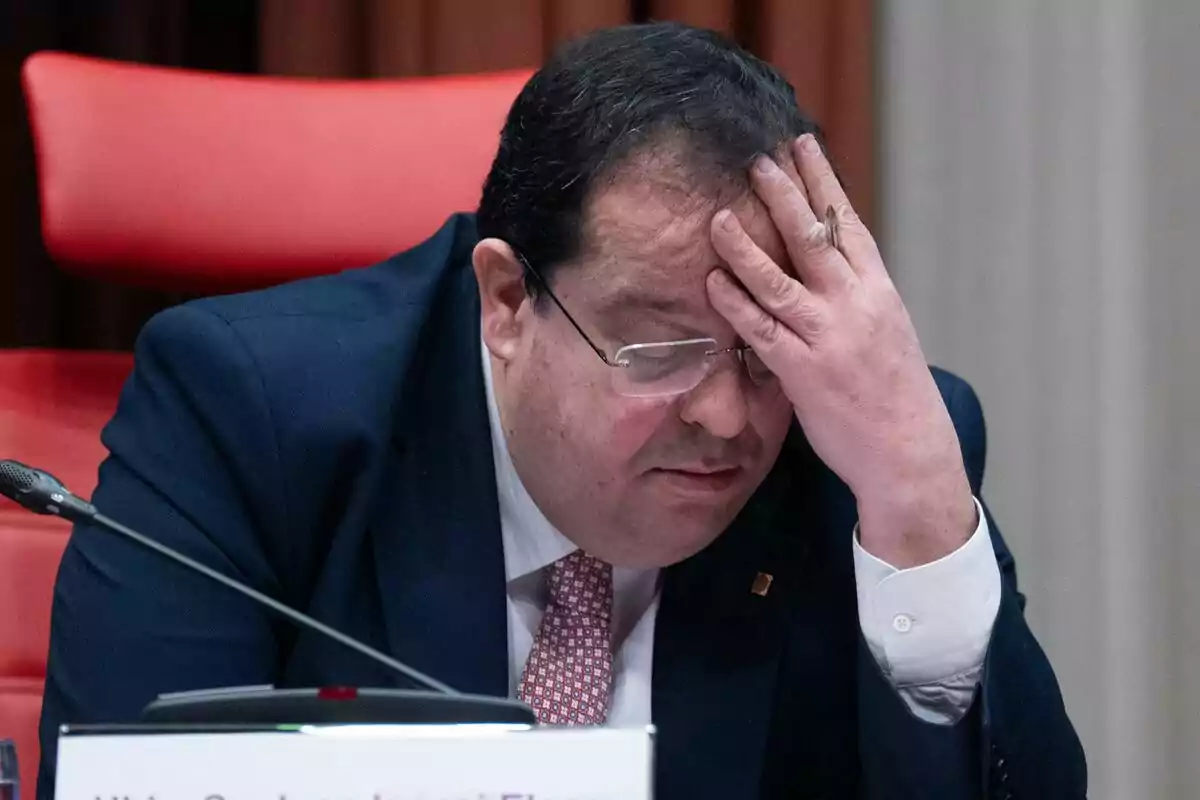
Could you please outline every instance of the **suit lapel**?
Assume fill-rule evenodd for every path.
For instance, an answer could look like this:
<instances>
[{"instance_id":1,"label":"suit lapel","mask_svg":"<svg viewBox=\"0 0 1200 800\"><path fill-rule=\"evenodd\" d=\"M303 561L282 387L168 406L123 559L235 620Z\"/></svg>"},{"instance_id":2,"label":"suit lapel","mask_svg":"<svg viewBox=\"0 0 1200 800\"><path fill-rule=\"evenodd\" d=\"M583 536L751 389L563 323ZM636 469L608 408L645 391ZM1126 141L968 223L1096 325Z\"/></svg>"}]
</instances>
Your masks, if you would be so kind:
<instances>
[{"instance_id":1,"label":"suit lapel","mask_svg":"<svg viewBox=\"0 0 1200 800\"><path fill-rule=\"evenodd\" d=\"M455 265L422 333L417 357L405 378L398 407L394 448L384 472L373 540L386 631L392 654L461 691L502 696L509 692L505 572L479 338L479 303L471 270Z\"/></svg>"},{"instance_id":2,"label":"suit lapel","mask_svg":"<svg viewBox=\"0 0 1200 800\"><path fill-rule=\"evenodd\" d=\"M759 789L792 597L798 592L806 552L805 537L794 518L783 524L785 493L797 486L781 466L775 470L729 529L709 549L666 571L656 631L653 683L653 720L658 730L656 796L662 800L703 796L756 797ZM772 576L769 590L764 597L751 590L760 573Z\"/></svg>"}]
</instances>

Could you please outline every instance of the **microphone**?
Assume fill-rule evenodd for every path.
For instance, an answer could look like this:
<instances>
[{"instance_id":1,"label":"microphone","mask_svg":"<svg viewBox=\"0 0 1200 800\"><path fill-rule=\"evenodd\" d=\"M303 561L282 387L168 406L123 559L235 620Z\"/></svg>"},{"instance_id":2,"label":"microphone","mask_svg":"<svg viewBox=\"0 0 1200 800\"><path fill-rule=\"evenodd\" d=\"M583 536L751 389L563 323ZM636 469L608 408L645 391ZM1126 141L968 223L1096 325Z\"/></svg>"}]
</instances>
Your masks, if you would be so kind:
<instances>
[{"instance_id":1,"label":"microphone","mask_svg":"<svg viewBox=\"0 0 1200 800\"><path fill-rule=\"evenodd\" d=\"M100 513L95 506L73 494L52 474L12 460L0 460L0 494L38 515L56 515L75 523L93 523L124 537L257 602L302 627L313 630L385 666L428 692L336 687L316 690L222 689L209 692L189 692L163 697L147 709L154 721L194 722L201 721L282 723L327 721L384 722L469 722L535 724L531 708L515 700L478 695L466 695L384 653ZM368 706L331 713L327 707L314 711L313 700L370 701Z\"/></svg>"},{"instance_id":2,"label":"microphone","mask_svg":"<svg viewBox=\"0 0 1200 800\"><path fill-rule=\"evenodd\" d=\"M11 460L1 460L0 465L0 493L27 509L41 515L57 515L74 522L89 520L99 515L95 507L81 500L67 490L60 480L48 473Z\"/></svg>"}]
</instances>

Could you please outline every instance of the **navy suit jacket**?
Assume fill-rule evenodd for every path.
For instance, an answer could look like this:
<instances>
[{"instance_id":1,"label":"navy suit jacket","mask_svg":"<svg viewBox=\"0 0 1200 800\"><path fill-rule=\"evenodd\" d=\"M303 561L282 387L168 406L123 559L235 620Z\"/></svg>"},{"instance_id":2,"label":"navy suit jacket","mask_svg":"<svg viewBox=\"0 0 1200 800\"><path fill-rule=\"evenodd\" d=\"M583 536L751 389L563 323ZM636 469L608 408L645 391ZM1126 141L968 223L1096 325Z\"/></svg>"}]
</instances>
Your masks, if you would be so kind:
<instances>
[{"instance_id":1,"label":"navy suit jacket","mask_svg":"<svg viewBox=\"0 0 1200 800\"><path fill-rule=\"evenodd\" d=\"M163 313L148 324L137 345L136 368L102 437L111 454L101 469L95 505L111 516L395 656L463 691L505 696L509 686L504 565L480 354L479 303L469 255L477 237L470 216L457 216L424 244L377 266L240 296L203 300ZM656 795L661 800L701 798L1073 798L1085 796L1085 759L1063 706L1054 674L1024 620L1011 559L993 522L991 530L1005 585L981 687L969 715L957 726L936 726L915 719L878 669L860 634L850 536L857 520L854 499L794 429L773 472L727 532L702 553L665 570L654 652L652 715L658 729ZM131 721L160 692L244 684L403 686L398 676L358 654L273 616L236 594L100 529L80 525L66 550L57 581L41 738L44 751L38 797L50 800L59 724ZM985 457L984 422L976 396L962 380L934 371L956 426L973 488L979 493ZM776 578L766 598L748 590L760 570Z\"/></svg>"}]
</instances>

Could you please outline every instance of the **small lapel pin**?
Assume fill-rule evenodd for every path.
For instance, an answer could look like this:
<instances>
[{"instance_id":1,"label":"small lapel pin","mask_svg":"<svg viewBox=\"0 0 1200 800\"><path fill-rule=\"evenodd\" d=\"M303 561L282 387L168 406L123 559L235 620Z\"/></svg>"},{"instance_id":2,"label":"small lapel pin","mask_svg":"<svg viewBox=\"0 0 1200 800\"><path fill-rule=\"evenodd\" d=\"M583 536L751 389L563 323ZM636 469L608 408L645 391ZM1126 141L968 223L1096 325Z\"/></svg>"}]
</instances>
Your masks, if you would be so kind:
<instances>
[{"instance_id":1,"label":"small lapel pin","mask_svg":"<svg viewBox=\"0 0 1200 800\"><path fill-rule=\"evenodd\" d=\"M773 581L773 577L770 573L758 572L751 586L751 593L760 596L766 596L769 592Z\"/></svg>"}]
</instances>

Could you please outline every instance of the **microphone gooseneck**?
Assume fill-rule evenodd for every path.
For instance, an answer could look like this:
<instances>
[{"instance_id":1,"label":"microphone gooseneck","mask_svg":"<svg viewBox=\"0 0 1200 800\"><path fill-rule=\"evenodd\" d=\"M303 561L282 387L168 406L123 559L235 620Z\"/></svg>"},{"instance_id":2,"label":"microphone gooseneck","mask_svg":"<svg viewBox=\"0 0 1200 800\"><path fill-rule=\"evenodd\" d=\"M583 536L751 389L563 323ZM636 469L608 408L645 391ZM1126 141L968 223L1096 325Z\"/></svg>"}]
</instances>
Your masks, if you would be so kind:
<instances>
[{"instance_id":1,"label":"microphone gooseneck","mask_svg":"<svg viewBox=\"0 0 1200 800\"><path fill-rule=\"evenodd\" d=\"M11 499L23 507L37 514L60 516L73 522L90 522L129 539L185 567L248 597L303 627L317 632L382 664L418 685L448 696L460 696L457 690L329 626L197 561L98 512L96 507L72 494L59 480L49 473L11 460L0 460L0 494Z\"/></svg>"}]
</instances>

